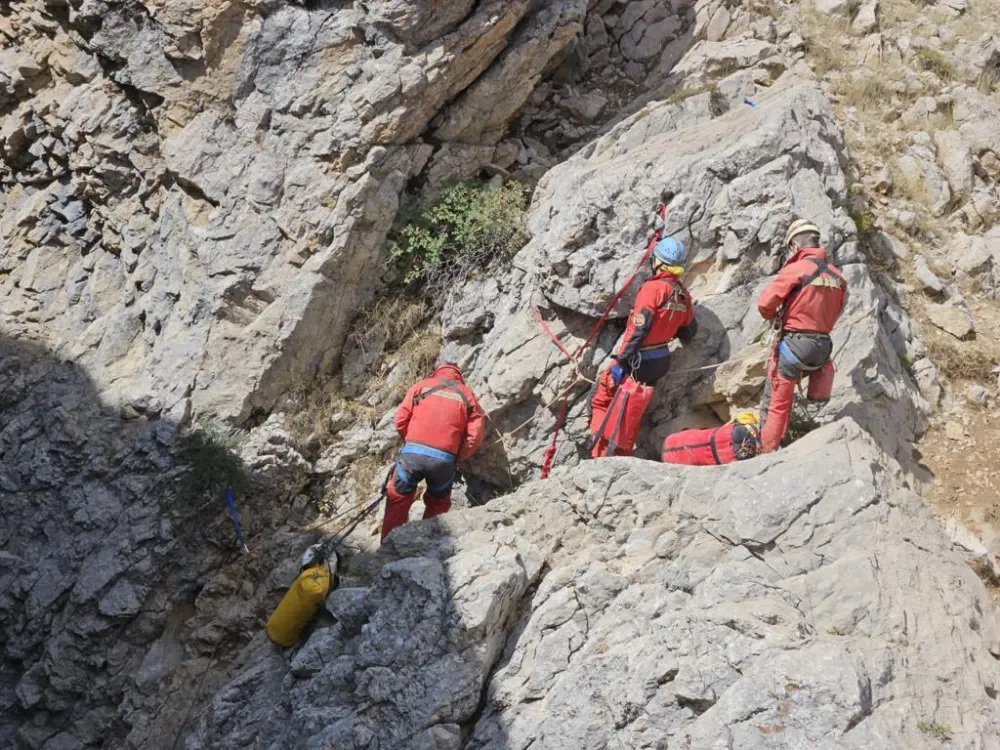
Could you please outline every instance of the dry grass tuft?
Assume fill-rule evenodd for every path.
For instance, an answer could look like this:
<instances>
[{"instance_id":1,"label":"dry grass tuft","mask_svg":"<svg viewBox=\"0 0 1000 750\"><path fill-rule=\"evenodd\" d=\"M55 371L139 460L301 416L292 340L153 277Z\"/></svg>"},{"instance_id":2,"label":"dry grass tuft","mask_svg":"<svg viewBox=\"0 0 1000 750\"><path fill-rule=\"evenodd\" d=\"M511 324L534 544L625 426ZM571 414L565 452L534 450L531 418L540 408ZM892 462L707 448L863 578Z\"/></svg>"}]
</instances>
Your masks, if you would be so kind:
<instances>
[{"instance_id":1,"label":"dry grass tuft","mask_svg":"<svg viewBox=\"0 0 1000 750\"><path fill-rule=\"evenodd\" d=\"M289 394L283 407L286 414L285 425L296 442L317 451L328 447L338 432L360 422L373 426L381 416L379 410L361 402L345 398L340 392L339 379L323 378L302 385Z\"/></svg>"},{"instance_id":2,"label":"dry grass tuft","mask_svg":"<svg viewBox=\"0 0 1000 750\"><path fill-rule=\"evenodd\" d=\"M930 47L915 47L916 59L918 64L923 70L931 72L944 82L952 81L955 76L955 69L953 64L940 52L931 48Z\"/></svg>"},{"instance_id":3,"label":"dry grass tuft","mask_svg":"<svg viewBox=\"0 0 1000 750\"><path fill-rule=\"evenodd\" d=\"M993 369L997 364L995 359L980 345L975 342L963 342L959 344L951 341L943 334L928 336L925 342L929 356L941 373L953 381L964 380L982 384L993 381Z\"/></svg>"},{"instance_id":4,"label":"dry grass tuft","mask_svg":"<svg viewBox=\"0 0 1000 750\"><path fill-rule=\"evenodd\" d=\"M834 93L839 96L843 104L856 108L860 111L865 113L883 109L892 98L893 92L884 82L881 71L870 74L862 74L862 77L854 78L842 77L832 87Z\"/></svg>"},{"instance_id":5,"label":"dry grass tuft","mask_svg":"<svg viewBox=\"0 0 1000 750\"><path fill-rule=\"evenodd\" d=\"M380 299L371 307L360 315L354 324L347 340L365 352L366 346L374 342L391 352L398 349L422 326L430 312L429 302L422 298L395 296Z\"/></svg>"},{"instance_id":6,"label":"dry grass tuft","mask_svg":"<svg viewBox=\"0 0 1000 750\"><path fill-rule=\"evenodd\" d=\"M898 162L894 162L892 166L893 182L893 194L910 200L922 208L927 207L928 199L926 180L922 174L916 177L909 176L900 168Z\"/></svg>"}]
</instances>

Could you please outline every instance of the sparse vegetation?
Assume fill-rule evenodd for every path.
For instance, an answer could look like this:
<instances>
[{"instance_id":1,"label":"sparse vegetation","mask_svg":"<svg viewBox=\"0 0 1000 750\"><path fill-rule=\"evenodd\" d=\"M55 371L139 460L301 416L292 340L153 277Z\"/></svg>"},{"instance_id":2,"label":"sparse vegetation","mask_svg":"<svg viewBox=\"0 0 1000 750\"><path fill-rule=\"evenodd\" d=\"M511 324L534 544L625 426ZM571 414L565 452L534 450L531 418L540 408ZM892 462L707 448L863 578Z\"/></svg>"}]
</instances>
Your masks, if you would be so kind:
<instances>
[{"instance_id":1,"label":"sparse vegetation","mask_svg":"<svg viewBox=\"0 0 1000 750\"><path fill-rule=\"evenodd\" d=\"M198 510L202 504L218 500L228 485L237 494L244 494L250 486L245 465L237 452L240 442L238 438L228 434L214 424L206 424L190 430L180 438L176 459L181 472L172 494L172 510L185 515Z\"/></svg>"},{"instance_id":2,"label":"sparse vegetation","mask_svg":"<svg viewBox=\"0 0 1000 750\"><path fill-rule=\"evenodd\" d=\"M790 417L788 429L781 443L782 447L786 447L816 429L820 426L813 416L807 412L805 407L800 404L796 404L793 408Z\"/></svg>"},{"instance_id":3,"label":"sparse vegetation","mask_svg":"<svg viewBox=\"0 0 1000 750\"><path fill-rule=\"evenodd\" d=\"M420 329L427 319L431 311L429 303L424 299L405 296L392 296L380 298L357 318L347 340L365 353L365 348L374 345L390 352L395 351Z\"/></svg>"},{"instance_id":4,"label":"sparse vegetation","mask_svg":"<svg viewBox=\"0 0 1000 750\"><path fill-rule=\"evenodd\" d=\"M294 438L312 451L323 451L341 430L362 423L372 426L382 417L384 405L398 403L415 380L427 376L433 368L440 349L440 335L434 330L429 330L426 325L433 308L423 298L395 297L381 299L358 316L348 337L344 353L346 358L359 357L366 363L366 385L364 394L345 393L339 378L326 378L305 383L289 395L286 422ZM374 406L366 400L377 395L377 402Z\"/></svg>"},{"instance_id":5,"label":"sparse vegetation","mask_svg":"<svg viewBox=\"0 0 1000 750\"><path fill-rule=\"evenodd\" d=\"M444 188L432 203L417 202L401 213L390 252L403 271L405 284L419 282L423 291L432 298L445 293L458 284L497 264L507 262L529 239L524 226L529 190L519 183L510 182L499 188L480 182L455 183Z\"/></svg>"},{"instance_id":6,"label":"sparse vegetation","mask_svg":"<svg viewBox=\"0 0 1000 750\"><path fill-rule=\"evenodd\" d=\"M947 339L945 334L927 336L926 343L930 359L934 362L941 374L953 380L965 380L982 383L989 382L993 377L993 369L997 364L990 355L974 342L964 342L960 345Z\"/></svg>"},{"instance_id":7,"label":"sparse vegetation","mask_svg":"<svg viewBox=\"0 0 1000 750\"><path fill-rule=\"evenodd\" d=\"M840 636L844 635L844 634L839 627L835 625L828 629L828 634L836 636Z\"/></svg>"},{"instance_id":8,"label":"sparse vegetation","mask_svg":"<svg viewBox=\"0 0 1000 750\"><path fill-rule=\"evenodd\" d=\"M730 108L728 99L717 87L713 86L710 90L709 110L714 117L718 117L728 112Z\"/></svg>"},{"instance_id":9,"label":"sparse vegetation","mask_svg":"<svg viewBox=\"0 0 1000 750\"><path fill-rule=\"evenodd\" d=\"M857 77L849 78L845 76L841 77L833 87L834 93L838 95L843 103L848 106L854 107L863 112L867 112L883 108L892 97L893 93L885 83L881 75L862 74Z\"/></svg>"},{"instance_id":10,"label":"sparse vegetation","mask_svg":"<svg viewBox=\"0 0 1000 750\"><path fill-rule=\"evenodd\" d=\"M917 728L922 732L943 741L947 741L951 739L951 727L945 724L941 724L935 721L929 723L922 720L917 722Z\"/></svg>"},{"instance_id":11,"label":"sparse vegetation","mask_svg":"<svg viewBox=\"0 0 1000 750\"><path fill-rule=\"evenodd\" d=\"M944 82L951 81L955 75L955 69L951 62L941 53L936 50L926 47L915 47L916 58L918 63L923 70L931 72Z\"/></svg>"}]
</instances>

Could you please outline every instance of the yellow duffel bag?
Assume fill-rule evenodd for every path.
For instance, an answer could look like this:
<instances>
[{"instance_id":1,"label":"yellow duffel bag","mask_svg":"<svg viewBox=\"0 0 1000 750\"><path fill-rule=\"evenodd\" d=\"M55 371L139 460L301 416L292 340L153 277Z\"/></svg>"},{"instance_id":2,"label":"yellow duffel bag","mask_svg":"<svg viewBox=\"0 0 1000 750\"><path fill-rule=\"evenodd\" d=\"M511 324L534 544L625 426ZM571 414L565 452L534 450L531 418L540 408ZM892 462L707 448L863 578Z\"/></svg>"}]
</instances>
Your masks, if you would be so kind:
<instances>
[{"instance_id":1,"label":"yellow duffel bag","mask_svg":"<svg viewBox=\"0 0 1000 750\"><path fill-rule=\"evenodd\" d=\"M304 569L290 587L268 620L266 630L268 636L277 646L290 647L297 644L305 627L315 615L327 595L330 585L330 573L326 565L318 565Z\"/></svg>"}]
</instances>

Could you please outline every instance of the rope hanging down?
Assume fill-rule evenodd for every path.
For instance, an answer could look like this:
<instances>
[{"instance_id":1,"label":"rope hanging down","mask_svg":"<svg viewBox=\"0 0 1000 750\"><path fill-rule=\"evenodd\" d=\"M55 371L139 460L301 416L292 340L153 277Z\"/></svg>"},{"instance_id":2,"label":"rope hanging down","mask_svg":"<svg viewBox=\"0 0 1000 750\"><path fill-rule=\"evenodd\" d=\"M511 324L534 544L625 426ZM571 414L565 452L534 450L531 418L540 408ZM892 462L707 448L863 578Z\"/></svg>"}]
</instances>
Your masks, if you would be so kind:
<instances>
[{"instance_id":1,"label":"rope hanging down","mask_svg":"<svg viewBox=\"0 0 1000 750\"><path fill-rule=\"evenodd\" d=\"M567 358L573 370L573 379L564 391L560 411L549 447L545 451L541 472L541 479L548 478L558 447L558 439L565 422L568 409L568 391L580 380L592 382L581 374L578 359L597 337L611 312L631 285L650 257L662 234L662 228L655 228L643 255L626 281L616 293L582 344L572 353L566 348L543 319L537 306L534 307L534 314L544 332ZM672 199L673 195L664 195L664 202L660 203L657 209L661 220L665 221L667 202Z\"/></svg>"}]
</instances>

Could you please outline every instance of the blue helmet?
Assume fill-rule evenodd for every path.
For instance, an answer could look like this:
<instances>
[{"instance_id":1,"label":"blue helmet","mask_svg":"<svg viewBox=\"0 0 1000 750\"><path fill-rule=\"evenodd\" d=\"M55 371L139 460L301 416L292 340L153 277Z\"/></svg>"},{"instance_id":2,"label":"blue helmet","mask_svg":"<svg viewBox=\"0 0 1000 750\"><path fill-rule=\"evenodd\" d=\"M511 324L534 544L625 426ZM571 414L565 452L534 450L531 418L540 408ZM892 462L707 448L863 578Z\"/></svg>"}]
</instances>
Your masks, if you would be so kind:
<instances>
[{"instance_id":1,"label":"blue helmet","mask_svg":"<svg viewBox=\"0 0 1000 750\"><path fill-rule=\"evenodd\" d=\"M684 266L687 259L687 252L683 243L679 240L669 236L658 241L653 251L653 257L658 261L666 265L677 266Z\"/></svg>"}]
</instances>

